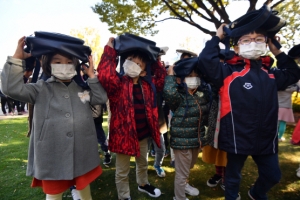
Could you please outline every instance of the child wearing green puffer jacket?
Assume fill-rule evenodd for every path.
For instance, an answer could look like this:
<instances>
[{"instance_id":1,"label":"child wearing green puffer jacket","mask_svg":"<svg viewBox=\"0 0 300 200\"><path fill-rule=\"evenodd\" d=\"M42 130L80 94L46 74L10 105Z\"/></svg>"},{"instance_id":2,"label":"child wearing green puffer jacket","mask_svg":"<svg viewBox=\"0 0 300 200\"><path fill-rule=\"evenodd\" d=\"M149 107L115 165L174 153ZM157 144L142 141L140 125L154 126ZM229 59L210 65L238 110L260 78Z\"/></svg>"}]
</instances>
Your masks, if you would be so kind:
<instances>
[{"instance_id":1,"label":"child wearing green puffer jacket","mask_svg":"<svg viewBox=\"0 0 300 200\"><path fill-rule=\"evenodd\" d=\"M188 181L190 170L196 163L201 146L200 136L205 134L205 125L207 125L209 106L208 88L202 84L196 69L197 62L197 58L186 58L176 63L175 66L171 66L168 71L168 75L165 80L165 84L163 93L166 103L170 108L174 114L171 123L170 136L171 134L170 144L174 151L176 163L175 166L175 174L174 189L175 195L174 200L186 200L186 194L193 196L199 196L199 190L189 185Z\"/></svg>"}]
</instances>

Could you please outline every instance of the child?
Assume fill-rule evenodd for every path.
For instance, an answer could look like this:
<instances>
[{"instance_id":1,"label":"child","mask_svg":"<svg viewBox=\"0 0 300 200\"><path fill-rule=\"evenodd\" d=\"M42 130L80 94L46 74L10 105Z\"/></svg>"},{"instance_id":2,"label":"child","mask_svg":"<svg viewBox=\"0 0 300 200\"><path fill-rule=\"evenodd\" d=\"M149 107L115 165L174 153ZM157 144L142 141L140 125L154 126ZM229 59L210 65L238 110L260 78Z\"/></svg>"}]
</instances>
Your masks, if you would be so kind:
<instances>
[{"instance_id":1,"label":"child","mask_svg":"<svg viewBox=\"0 0 300 200\"><path fill-rule=\"evenodd\" d=\"M174 200L186 200L186 193L192 196L196 196L199 195L199 190L189 185L187 181L190 172L197 160L200 149L200 135L205 133L205 125L207 125L207 121L209 102L206 92L198 90L198 86L200 85L200 80L199 75L196 71L197 62L197 58L187 58L180 61L176 64L173 71L173 66L170 67L168 71L168 75L165 80L164 92L164 96L166 103L170 108L173 114L170 131L171 138L170 139L170 144L174 152L176 161L175 170L175 176L174 189L175 195ZM185 65L187 59L196 64L193 65ZM174 75L174 70L177 77L180 77L179 85L176 84L176 78ZM184 67L186 69L185 73L179 73L180 69Z\"/></svg>"},{"instance_id":2,"label":"child","mask_svg":"<svg viewBox=\"0 0 300 200\"><path fill-rule=\"evenodd\" d=\"M278 105L277 90L281 90L298 81L300 74L300 70L294 61L278 49L275 46L270 38L266 40L267 30L262 28L255 30L236 38L238 46L238 54L242 59L224 65L220 62L219 53L219 42L226 36L223 29L225 23L218 28L216 36L207 42L199 57L199 68L204 75L219 89L221 104L219 142L219 149L227 152L227 163L225 177L225 199L229 200L241 199L238 193L241 176L241 171L245 161L250 154L257 165L259 176L254 185L248 192L248 196L252 199L267 199L267 193L273 186L279 182L281 175L279 167L278 158L277 122L278 110ZM276 57L279 70L271 68L272 62L270 57L261 57L266 51L267 41L270 50Z\"/></svg>"},{"instance_id":3,"label":"child","mask_svg":"<svg viewBox=\"0 0 300 200\"><path fill-rule=\"evenodd\" d=\"M90 188L89 184L102 173L97 147L97 142L95 129L90 107L88 100L92 104L102 104L106 102L107 98L106 93L94 75L92 57L89 55L89 68L83 67L89 76L88 82L91 89L90 91L85 90L74 82L72 79L76 73L75 66L80 67L76 58L68 54L57 51L44 55L42 59L43 72L53 76L46 81L40 80L36 83L23 84L23 77L24 59L32 55L23 51L25 43L25 36L18 41L18 46L14 55L8 58L4 66L1 76L3 92L7 95L18 100L31 103L35 106L33 118L33 124L29 147L27 173L28 176L33 176L32 187L41 186L46 194L46 200L61 200L63 192L73 185L76 185L82 200L91 200Z\"/></svg>"},{"instance_id":4,"label":"child","mask_svg":"<svg viewBox=\"0 0 300 200\"><path fill-rule=\"evenodd\" d=\"M286 129L286 122L291 123L295 122L292 106L292 94L297 91L299 91L299 86L296 84L295 84L288 86L287 89L286 89L282 91L278 91L278 102L279 106L278 115L278 140L281 141L285 141L285 139L283 136L284 133Z\"/></svg>"},{"instance_id":5,"label":"child","mask_svg":"<svg viewBox=\"0 0 300 200\"><path fill-rule=\"evenodd\" d=\"M136 165L136 178L138 185L138 190L146 193L152 197L160 197L161 191L148 183L148 138L151 136L156 143L160 148L160 134L158 124L158 117L157 106L153 107L155 93L148 82L143 79L147 74L146 67L148 62L148 58L143 51L133 49L124 55L125 61L121 68L124 68L125 76L118 76L116 71L117 63L116 64L117 53L113 46L114 38L110 38L106 46L98 67L98 78L101 83L107 92L109 100L111 113L111 118L109 130L109 150L116 153L116 174L115 179L119 200L131 199L130 194L128 174L130 169L130 157L135 155ZM165 70L158 61L151 66L154 74L152 80L158 92L162 91L166 74Z\"/></svg>"}]
</instances>

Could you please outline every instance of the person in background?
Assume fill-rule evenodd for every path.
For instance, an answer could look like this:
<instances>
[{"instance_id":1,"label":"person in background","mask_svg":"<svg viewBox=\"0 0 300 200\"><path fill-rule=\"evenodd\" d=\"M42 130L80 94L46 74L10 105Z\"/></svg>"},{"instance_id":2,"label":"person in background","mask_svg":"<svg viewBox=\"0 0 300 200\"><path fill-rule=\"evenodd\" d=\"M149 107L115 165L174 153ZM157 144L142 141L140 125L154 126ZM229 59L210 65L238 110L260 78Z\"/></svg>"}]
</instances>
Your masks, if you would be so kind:
<instances>
[{"instance_id":1,"label":"person in background","mask_svg":"<svg viewBox=\"0 0 300 200\"><path fill-rule=\"evenodd\" d=\"M286 129L286 123L292 123L295 121L292 106L292 94L297 91L299 91L299 89L300 83L298 82L299 83L288 86L285 90L279 91L278 92L278 104L279 108L278 113L278 140L281 141L285 141L285 139L283 136Z\"/></svg>"}]
</instances>

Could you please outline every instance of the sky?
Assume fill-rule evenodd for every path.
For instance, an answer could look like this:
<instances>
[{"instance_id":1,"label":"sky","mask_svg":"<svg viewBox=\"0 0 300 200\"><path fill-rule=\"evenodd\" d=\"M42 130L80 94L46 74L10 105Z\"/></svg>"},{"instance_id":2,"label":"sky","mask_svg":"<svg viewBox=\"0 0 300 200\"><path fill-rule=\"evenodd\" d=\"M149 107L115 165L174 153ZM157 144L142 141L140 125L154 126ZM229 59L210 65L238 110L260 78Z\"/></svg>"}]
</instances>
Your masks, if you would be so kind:
<instances>
[{"instance_id":1,"label":"sky","mask_svg":"<svg viewBox=\"0 0 300 200\"><path fill-rule=\"evenodd\" d=\"M18 39L24 36L28 36L32 34L36 31L43 31L60 33L69 35L72 29L82 29L86 27L96 28L99 32L101 39L101 45L104 47L110 36L116 37L116 35L109 33L107 25L99 20L99 16L92 11L91 7L102 0L14 0L0 0L0 22L1 26L0 37L0 71L3 66L8 55L11 56L13 55L17 46ZM168 46L169 48L167 55L162 57L162 60L172 63L178 59L179 55L176 54L176 49L181 49L180 44L187 44L185 39L190 38L189 48L198 54L204 46L204 42L211 37L202 33L200 30L178 20L168 20L161 23L157 26L159 33L153 37L147 36L143 36L149 39L155 41L159 47ZM231 3L227 10L232 21L245 13L249 5L248 0L231 0ZM258 0L257 8L259 8L265 0Z\"/></svg>"}]
</instances>

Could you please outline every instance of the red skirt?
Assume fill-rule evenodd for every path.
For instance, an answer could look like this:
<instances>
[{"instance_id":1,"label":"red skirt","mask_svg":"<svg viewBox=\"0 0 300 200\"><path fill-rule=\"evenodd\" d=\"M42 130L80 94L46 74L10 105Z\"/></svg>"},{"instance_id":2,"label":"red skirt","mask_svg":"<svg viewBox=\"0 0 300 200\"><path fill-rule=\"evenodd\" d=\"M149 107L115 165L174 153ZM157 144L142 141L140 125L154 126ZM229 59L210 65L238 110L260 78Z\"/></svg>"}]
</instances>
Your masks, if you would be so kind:
<instances>
[{"instance_id":1,"label":"red skirt","mask_svg":"<svg viewBox=\"0 0 300 200\"><path fill-rule=\"evenodd\" d=\"M31 187L42 187L45 194L58 194L63 192L70 188L72 186L76 185L76 189L81 190L83 189L93 181L99 176L102 174L102 168L99 166L85 174L75 178L72 180L41 180L34 178L33 178L32 182Z\"/></svg>"}]
</instances>

